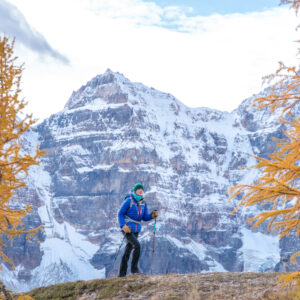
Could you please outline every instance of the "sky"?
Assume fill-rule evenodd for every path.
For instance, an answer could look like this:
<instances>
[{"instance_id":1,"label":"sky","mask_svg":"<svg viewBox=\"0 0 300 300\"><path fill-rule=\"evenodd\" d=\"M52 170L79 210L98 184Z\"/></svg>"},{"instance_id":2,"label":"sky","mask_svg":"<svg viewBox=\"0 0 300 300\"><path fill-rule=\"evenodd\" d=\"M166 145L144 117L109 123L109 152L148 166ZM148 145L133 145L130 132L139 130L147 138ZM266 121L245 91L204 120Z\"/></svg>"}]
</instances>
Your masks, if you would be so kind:
<instances>
[{"instance_id":1,"label":"sky","mask_svg":"<svg viewBox=\"0 0 300 300\"><path fill-rule=\"evenodd\" d=\"M257 12L276 7L280 1L278 0L242 0L184 0L158 0L154 1L150 0L145 1L148 2L153 2L161 6L169 6L190 7L189 15L200 15L205 16L217 13L222 14L242 13Z\"/></svg>"},{"instance_id":2,"label":"sky","mask_svg":"<svg viewBox=\"0 0 300 300\"><path fill-rule=\"evenodd\" d=\"M25 113L31 113L39 121L63 109L73 90L77 90L96 75L104 73L108 68L115 72L119 72L129 79L171 94L189 107L208 107L225 111L233 111L243 100L262 90L262 77L272 73L277 69L279 60L291 65L298 65L297 53L299 34L295 29L300 22L294 11L283 5L279 6L280 0L172 0L42 0L0 0L0 33L16 39L15 52L20 63L25 63L21 86L24 97L28 104Z\"/></svg>"}]
</instances>

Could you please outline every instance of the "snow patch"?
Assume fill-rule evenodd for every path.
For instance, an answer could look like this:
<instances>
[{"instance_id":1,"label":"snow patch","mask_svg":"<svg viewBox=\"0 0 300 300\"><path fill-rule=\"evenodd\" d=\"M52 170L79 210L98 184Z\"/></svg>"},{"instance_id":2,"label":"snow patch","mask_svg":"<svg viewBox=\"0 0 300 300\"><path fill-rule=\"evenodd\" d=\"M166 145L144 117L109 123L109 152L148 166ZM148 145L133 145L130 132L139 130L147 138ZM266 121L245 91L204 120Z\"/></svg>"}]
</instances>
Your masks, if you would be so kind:
<instances>
[{"instance_id":1,"label":"snow patch","mask_svg":"<svg viewBox=\"0 0 300 300\"><path fill-rule=\"evenodd\" d=\"M244 272L264 272L268 271L273 270L275 266L280 260L280 255L279 240L278 236L273 236L264 234L260 232L254 232L246 228L242 228L241 232L243 244L240 250L243 254L244 266Z\"/></svg>"}]
</instances>

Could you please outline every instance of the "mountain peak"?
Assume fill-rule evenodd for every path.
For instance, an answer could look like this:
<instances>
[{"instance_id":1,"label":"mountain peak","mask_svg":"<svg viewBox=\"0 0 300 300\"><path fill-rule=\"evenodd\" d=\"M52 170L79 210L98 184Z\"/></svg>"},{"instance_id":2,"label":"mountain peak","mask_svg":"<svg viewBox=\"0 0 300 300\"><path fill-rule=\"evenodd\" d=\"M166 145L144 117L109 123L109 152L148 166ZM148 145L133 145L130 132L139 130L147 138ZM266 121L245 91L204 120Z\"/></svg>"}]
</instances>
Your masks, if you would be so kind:
<instances>
[{"instance_id":1,"label":"mountain peak","mask_svg":"<svg viewBox=\"0 0 300 300\"><path fill-rule=\"evenodd\" d=\"M88 86L95 88L95 87L99 85L103 85L113 83L119 83L121 84L127 82L127 83L131 81L123 75L124 74L118 72L114 72L110 69L108 68L103 74L99 74L97 75L89 81L88 81L86 85L82 86L79 90L84 89Z\"/></svg>"},{"instance_id":2,"label":"mountain peak","mask_svg":"<svg viewBox=\"0 0 300 300\"><path fill-rule=\"evenodd\" d=\"M96 76L95 78L98 78L100 84L105 84L113 82L117 82L124 83L122 82L127 82L131 81L127 78L121 73L117 72L113 72L112 70L108 68L104 73Z\"/></svg>"},{"instance_id":3,"label":"mountain peak","mask_svg":"<svg viewBox=\"0 0 300 300\"><path fill-rule=\"evenodd\" d=\"M68 109L79 107L84 105L96 98L101 97L106 98L114 93L121 93L121 86L124 84L128 84L132 82L121 73L117 72L114 72L109 68L102 74L97 75L76 91L73 92L66 104L64 108L70 108Z\"/></svg>"}]
</instances>

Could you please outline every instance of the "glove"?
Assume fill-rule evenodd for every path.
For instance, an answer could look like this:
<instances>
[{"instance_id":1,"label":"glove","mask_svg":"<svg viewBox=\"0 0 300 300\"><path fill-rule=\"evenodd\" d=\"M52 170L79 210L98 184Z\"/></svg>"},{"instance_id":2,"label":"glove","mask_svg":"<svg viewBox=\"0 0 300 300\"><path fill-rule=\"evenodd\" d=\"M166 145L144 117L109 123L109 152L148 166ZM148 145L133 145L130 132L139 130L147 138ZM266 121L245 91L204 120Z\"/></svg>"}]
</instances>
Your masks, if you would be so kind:
<instances>
[{"instance_id":1,"label":"glove","mask_svg":"<svg viewBox=\"0 0 300 300\"><path fill-rule=\"evenodd\" d=\"M154 210L151 214L152 218L156 218L159 214L160 213L156 210Z\"/></svg>"},{"instance_id":2,"label":"glove","mask_svg":"<svg viewBox=\"0 0 300 300\"><path fill-rule=\"evenodd\" d=\"M126 233L130 233L131 232L131 228L125 224L122 228L122 230Z\"/></svg>"}]
</instances>

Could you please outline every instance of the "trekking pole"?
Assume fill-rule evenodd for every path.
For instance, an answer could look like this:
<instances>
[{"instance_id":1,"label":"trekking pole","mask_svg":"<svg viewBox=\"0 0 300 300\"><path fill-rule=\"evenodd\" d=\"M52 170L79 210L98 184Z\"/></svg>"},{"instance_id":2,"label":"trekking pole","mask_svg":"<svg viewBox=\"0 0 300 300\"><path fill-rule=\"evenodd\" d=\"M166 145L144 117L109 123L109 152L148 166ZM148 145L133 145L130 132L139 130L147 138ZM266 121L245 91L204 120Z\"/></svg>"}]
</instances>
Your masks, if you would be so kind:
<instances>
[{"instance_id":1,"label":"trekking pole","mask_svg":"<svg viewBox=\"0 0 300 300\"><path fill-rule=\"evenodd\" d=\"M125 239L125 234L123 238L123 239L120 245L118 250L115 255L112 267L108 274L108 278L110 274L110 273L114 266L116 259L123 244Z\"/></svg>"},{"instance_id":2,"label":"trekking pole","mask_svg":"<svg viewBox=\"0 0 300 300\"><path fill-rule=\"evenodd\" d=\"M150 272L152 276L152 270L153 260L155 248L155 239L156 225L156 219L155 217L154 229L153 233L154 232L153 242L152 257L151 264L151 268Z\"/></svg>"}]
</instances>

